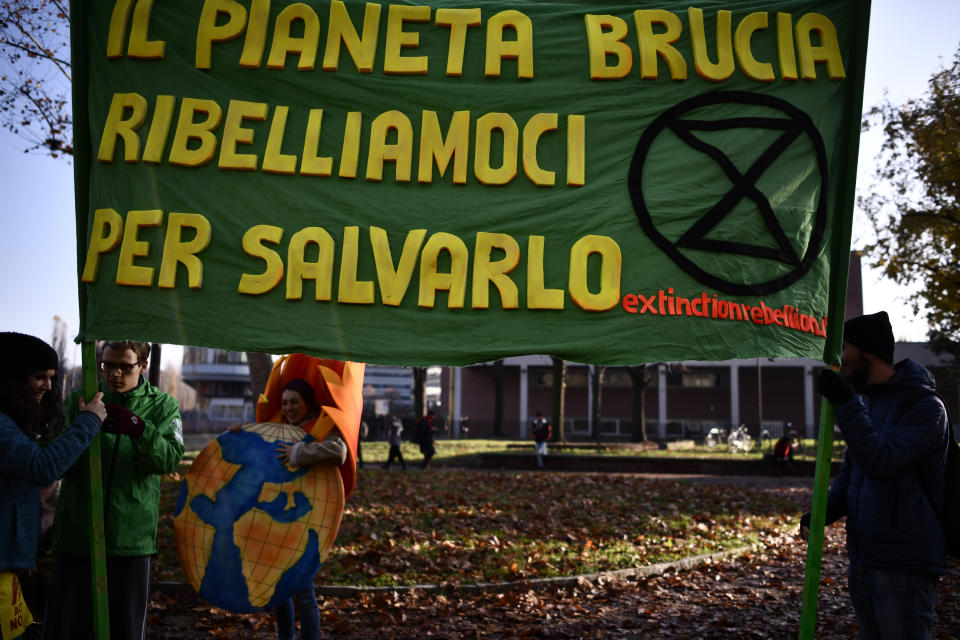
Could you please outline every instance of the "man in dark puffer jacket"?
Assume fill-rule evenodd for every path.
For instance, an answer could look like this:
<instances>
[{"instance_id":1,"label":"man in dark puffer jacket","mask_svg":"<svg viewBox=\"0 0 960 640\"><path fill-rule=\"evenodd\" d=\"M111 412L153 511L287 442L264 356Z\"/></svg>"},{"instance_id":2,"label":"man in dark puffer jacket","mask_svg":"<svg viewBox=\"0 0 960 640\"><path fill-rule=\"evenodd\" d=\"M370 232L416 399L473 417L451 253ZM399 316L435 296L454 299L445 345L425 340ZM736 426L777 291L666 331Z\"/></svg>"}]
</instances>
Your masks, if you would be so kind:
<instances>
[{"instance_id":1,"label":"man in dark puffer jacket","mask_svg":"<svg viewBox=\"0 0 960 640\"><path fill-rule=\"evenodd\" d=\"M821 394L836 405L836 420L848 446L841 472L832 483L828 496L826 524L846 516L847 550L849 561L848 585L861 639L928 639L936 601L938 576L945 572L945 538L937 516L943 510L948 419L943 404L934 392L935 384L932 374L918 363L906 359L893 365L894 338L886 312L853 318L845 323L840 375L826 368L817 380ZM801 529L809 526L809 513L801 520Z\"/></svg>"}]
</instances>

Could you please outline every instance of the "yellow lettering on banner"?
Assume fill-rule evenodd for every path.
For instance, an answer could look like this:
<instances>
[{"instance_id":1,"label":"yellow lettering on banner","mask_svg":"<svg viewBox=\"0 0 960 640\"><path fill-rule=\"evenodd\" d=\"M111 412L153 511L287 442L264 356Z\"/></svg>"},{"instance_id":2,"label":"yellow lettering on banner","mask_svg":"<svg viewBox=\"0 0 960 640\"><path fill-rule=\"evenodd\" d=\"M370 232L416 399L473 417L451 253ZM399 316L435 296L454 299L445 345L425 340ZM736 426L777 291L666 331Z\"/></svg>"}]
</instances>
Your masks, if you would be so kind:
<instances>
[{"instance_id":1,"label":"yellow lettering on banner","mask_svg":"<svg viewBox=\"0 0 960 640\"><path fill-rule=\"evenodd\" d=\"M244 120L265 121L268 113L268 106L264 103L259 103L237 100L230 100L223 128L221 147L218 165L220 169L228 169L252 171L257 169L258 156L254 154L240 154L236 150L238 144L252 144L254 140L254 130L242 126Z\"/></svg>"},{"instance_id":2,"label":"yellow lettering on banner","mask_svg":"<svg viewBox=\"0 0 960 640\"><path fill-rule=\"evenodd\" d=\"M435 15L435 26L450 27L450 31L446 72L446 76L457 77L462 75L465 52L466 35L469 28L481 25L481 12L480 8L464 9L438 8Z\"/></svg>"},{"instance_id":3,"label":"yellow lettering on banner","mask_svg":"<svg viewBox=\"0 0 960 640\"><path fill-rule=\"evenodd\" d=\"M157 95L154 111L142 158L143 162L158 164L162 162L164 148L165 148L176 103L175 97L171 95Z\"/></svg>"},{"instance_id":4,"label":"yellow lettering on banner","mask_svg":"<svg viewBox=\"0 0 960 640\"><path fill-rule=\"evenodd\" d=\"M310 109L306 130L305 139L300 171L300 175L311 176L328 177L332 175L333 157L322 157L317 155L322 126L323 109Z\"/></svg>"},{"instance_id":5,"label":"yellow lettering on banner","mask_svg":"<svg viewBox=\"0 0 960 640\"><path fill-rule=\"evenodd\" d=\"M697 8L689 7L688 12L694 61L697 72L704 79L715 82L724 81L731 77L735 69L731 36L732 18L731 12L726 10L718 10L716 18L717 22L716 31L717 63L712 62L707 51L707 39L703 17L703 11Z\"/></svg>"},{"instance_id":6,"label":"yellow lettering on banner","mask_svg":"<svg viewBox=\"0 0 960 640\"><path fill-rule=\"evenodd\" d=\"M309 6L302 3L294 3L284 8L277 17L275 24L273 41L266 68L273 69L284 69L286 59L289 54L299 54L298 71L306 71L314 69L317 49L319 45L320 31L319 19L316 14ZM293 23L299 20L303 25L303 37L292 36Z\"/></svg>"},{"instance_id":7,"label":"yellow lettering on banner","mask_svg":"<svg viewBox=\"0 0 960 640\"><path fill-rule=\"evenodd\" d=\"M353 304L371 304L375 303L374 294L374 286L372 281L357 281L357 271L359 259L359 227L355 226L344 227L344 234L339 277L338 302Z\"/></svg>"},{"instance_id":8,"label":"yellow lettering on banner","mask_svg":"<svg viewBox=\"0 0 960 640\"><path fill-rule=\"evenodd\" d=\"M395 269L392 257L387 232L382 228L370 226L370 234L382 303L386 305L395 307L400 305L408 288L426 232L425 228L408 231L399 261Z\"/></svg>"},{"instance_id":9,"label":"yellow lettering on banner","mask_svg":"<svg viewBox=\"0 0 960 640\"><path fill-rule=\"evenodd\" d=\"M590 64L590 76L592 80L619 79L625 77L630 73L633 64L631 48L623 42L628 34L628 23L619 17L608 15L595 15L587 14L584 16L586 26ZM607 59L610 55L616 58L616 63L612 66L607 66Z\"/></svg>"},{"instance_id":10,"label":"yellow lettering on banner","mask_svg":"<svg viewBox=\"0 0 960 640\"><path fill-rule=\"evenodd\" d=\"M431 10L429 6L390 5L389 9L384 54L384 73L400 75L425 75L428 71L428 56L402 56L402 48L419 48L419 33L403 31L404 22L413 22L422 23L429 22Z\"/></svg>"},{"instance_id":11,"label":"yellow lettering on banner","mask_svg":"<svg viewBox=\"0 0 960 640\"><path fill-rule=\"evenodd\" d=\"M439 175L443 177L452 158L454 162L453 171L453 184L466 184L467 165L469 149L469 129L470 111L456 111L452 115L446 138L442 135L436 111L426 110L422 113L418 171L418 183L431 183L433 178L433 164L435 159Z\"/></svg>"},{"instance_id":12,"label":"yellow lettering on banner","mask_svg":"<svg viewBox=\"0 0 960 640\"><path fill-rule=\"evenodd\" d=\"M295 233L291 238L288 250L286 285L286 300L298 300L302 298L303 280L309 279L315 281L315 301L329 301L331 297L334 250L334 241L328 232L320 227L307 227ZM316 262L307 262L305 256L308 245L317 245L319 252Z\"/></svg>"},{"instance_id":13,"label":"yellow lettering on banner","mask_svg":"<svg viewBox=\"0 0 960 640\"><path fill-rule=\"evenodd\" d=\"M239 66L250 69L260 69L264 52L266 47L267 31L270 9L270 0L251 0L243 47L239 62Z\"/></svg>"},{"instance_id":14,"label":"yellow lettering on banner","mask_svg":"<svg viewBox=\"0 0 960 640\"><path fill-rule=\"evenodd\" d=\"M506 10L496 14L487 22L485 66L485 77L499 77L501 73L501 59L517 59L517 78L533 78L533 46L532 23L529 17L518 11L512 10ZM517 39L510 41L504 40L504 30L508 26L515 31Z\"/></svg>"},{"instance_id":15,"label":"yellow lettering on banner","mask_svg":"<svg viewBox=\"0 0 960 640\"><path fill-rule=\"evenodd\" d=\"M164 54L165 42L161 40L148 40L148 34L149 24L154 0L138 0L134 9L127 55L132 58L149 59L162 59Z\"/></svg>"},{"instance_id":16,"label":"yellow lettering on banner","mask_svg":"<svg viewBox=\"0 0 960 640\"><path fill-rule=\"evenodd\" d=\"M263 273L255 275L245 273L241 275L238 290L239 294L258 295L269 292L277 286L283 278L284 270L283 260L277 252L264 246L263 243L279 244L283 235L283 228L271 225L257 225L247 230L242 239L242 246L245 253L253 257L263 260L265 264L265 269Z\"/></svg>"},{"instance_id":17,"label":"yellow lettering on banner","mask_svg":"<svg viewBox=\"0 0 960 640\"><path fill-rule=\"evenodd\" d=\"M645 79L658 79L658 56L663 57L667 64L672 80L685 80L687 76L686 63L681 53L672 45L681 37L682 25L678 16L666 10L655 9L653 10L635 10L634 16L637 32L640 59L641 77ZM654 25L666 27L666 31L654 34Z\"/></svg>"},{"instance_id":18,"label":"yellow lettering on banner","mask_svg":"<svg viewBox=\"0 0 960 640\"><path fill-rule=\"evenodd\" d=\"M296 174L297 158L294 154L282 154L282 145L289 107L285 106L276 106L273 116L264 153L263 166L263 172L286 175L292 175ZM308 147L303 150L306 157Z\"/></svg>"},{"instance_id":19,"label":"yellow lettering on banner","mask_svg":"<svg viewBox=\"0 0 960 640\"><path fill-rule=\"evenodd\" d=\"M508 183L516 176L519 135L519 129L510 115L505 113L488 113L478 119L476 123L476 133L474 165L475 175L480 183L492 185L500 185ZM491 168L491 141L492 133L495 129L501 131L503 136L503 162L499 168Z\"/></svg>"},{"instance_id":20,"label":"yellow lettering on banner","mask_svg":"<svg viewBox=\"0 0 960 640\"><path fill-rule=\"evenodd\" d=\"M771 82L775 80L773 66L769 63L760 63L753 55L751 45L751 39L755 31L768 28L768 16L766 12L753 12L744 17L737 26L734 36L734 48L741 71L752 80L764 82Z\"/></svg>"},{"instance_id":21,"label":"yellow lettering on banner","mask_svg":"<svg viewBox=\"0 0 960 640\"><path fill-rule=\"evenodd\" d=\"M362 112L348 112L345 126L344 135L341 152L341 156L339 174L340 178L356 178L359 158L359 151L361 134Z\"/></svg>"},{"instance_id":22,"label":"yellow lettering on banner","mask_svg":"<svg viewBox=\"0 0 960 640\"><path fill-rule=\"evenodd\" d=\"M399 182L409 182L411 178L411 172L413 137L412 125L406 115L399 111L394 110L383 113L376 117L371 126L366 179L379 182L382 178L384 161L395 161L395 179ZM391 130L395 130L397 134L397 143L388 145L387 139Z\"/></svg>"},{"instance_id":23,"label":"yellow lettering on banner","mask_svg":"<svg viewBox=\"0 0 960 640\"><path fill-rule=\"evenodd\" d=\"M539 113L531 117L524 126L523 135L523 162L524 172L531 181L538 186L555 186L555 173L551 171L545 171L539 167L537 157L537 146L540 138L544 133L557 130L558 126L558 113Z\"/></svg>"},{"instance_id":24,"label":"yellow lettering on banner","mask_svg":"<svg viewBox=\"0 0 960 640\"><path fill-rule=\"evenodd\" d=\"M123 49L126 38L127 27L131 10L133 6L133 0L115 0L109 25L108 36L106 51L108 59L115 59L123 56Z\"/></svg>"},{"instance_id":25,"label":"yellow lettering on banner","mask_svg":"<svg viewBox=\"0 0 960 640\"><path fill-rule=\"evenodd\" d=\"M222 115L222 110L216 101L190 98L183 98L178 121L168 161L171 165L192 167L204 165L212 160L217 147L217 137L211 132L219 126ZM194 122L194 117L196 113L206 114L206 118L200 122ZM201 144L196 148L191 150L188 146L191 140L198 140Z\"/></svg>"},{"instance_id":26,"label":"yellow lettering on banner","mask_svg":"<svg viewBox=\"0 0 960 640\"><path fill-rule=\"evenodd\" d=\"M449 233L439 232L432 235L421 252L418 306L422 308L433 308L437 290L448 290L448 309L460 309L464 307L469 252L463 241L458 237ZM451 273L438 273L439 254L443 251L449 252L451 262Z\"/></svg>"},{"instance_id":27,"label":"yellow lettering on banner","mask_svg":"<svg viewBox=\"0 0 960 640\"><path fill-rule=\"evenodd\" d=\"M585 116L572 114L567 116L567 186L583 186L585 182Z\"/></svg>"},{"instance_id":28,"label":"yellow lettering on banner","mask_svg":"<svg viewBox=\"0 0 960 640\"><path fill-rule=\"evenodd\" d=\"M564 291L560 289L549 289L545 288L544 267L545 237L531 234L528 238L527 257L527 301L526 305L528 309L545 309L562 310L564 306Z\"/></svg>"},{"instance_id":29,"label":"yellow lettering on banner","mask_svg":"<svg viewBox=\"0 0 960 640\"><path fill-rule=\"evenodd\" d=\"M322 67L326 71L338 71L340 47L343 42L359 73L372 73L377 44L377 38L381 8L377 3L366 3L362 37L359 36L347 12L345 4L340 0L332 0L330 6L329 25Z\"/></svg>"},{"instance_id":30,"label":"yellow lettering on banner","mask_svg":"<svg viewBox=\"0 0 960 640\"><path fill-rule=\"evenodd\" d=\"M241 36L247 21L247 11L242 5L234 0L205 0L198 21L195 60L195 69L210 69L212 64L212 43L228 42ZM217 21L221 14L227 15L229 20L218 26Z\"/></svg>"},{"instance_id":31,"label":"yellow lettering on banner","mask_svg":"<svg viewBox=\"0 0 960 640\"><path fill-rule=\"evenodd\" d=\"M840 80L845 78L845 73L835 26L826 16L816 13L808 13L801 17L796 26L796 36L797 48L800 64L801 77L805 80L816 80L816 62L825 62L827 66L828 77L832 80ZM814 32L818 34L820 42L820 46L814 46L811 37Z\"/></svg>"},{"instance_id":32,"label":"yellow lettering on banner","mask_svg":"<svg viewBox=\"0 0 960 640\"><path fill-rule=\"evenodd\" d=\"M158 288L174 288L176 278L177 264L183 264L187 271L189 288L196 289L201 288L203 276L203 265L197 254L209 245L212 233L210 222L201 214L173 212L169 214L158 283ZM182 240L185 227L194 230L193 238L186 241Z\"/></svg>"},{"instance_id":33,"label":"yellow lettering on banner","mask_svg":"<svg viewBox=\"0 0 960 640\"><path fill-rule=\"evenodd\" d=\"M777 37L778 59L780 67L781 79L794 81L799 79L794 51L794 40L791 14L787 13L777 13Z\"/></svg>"},{"instance_id":34,"label":"yellow lettering on banner","mask_svg":"<svg viewBox=\"0 0 960 640\"><path fill-rule=\"evenodd\" d=\"M519 245L513 237L505 234L478 232L476 236L473 265L472 296L472 309L489 309L489 285L493 284L499 292L503 309L518 309L518 288L508 274L514 270L519 263L520 255ZM491 254L494 249L502 250L505 254L500 260L491 261Z\"/></svg>"},{"instance_id":35,"label":"yellow lettering on banner","mask_svg":"<svg viewBox=\"0 0 960 640\"><path fill-rule=\"evenodd\" d=\"M119 255L116 281L118 285L150 287L153 282L155 268L135 265L134 259L149 256L149 242L137 239L141 227L158 227L162 223L163 210L155 209L153 210L132 210L127 213Z\"/></svg>"},{"instance_id":36,"label":"yellow lettering on banner","mask_svg":"<svg viewBox=\"0 0 960 640\"><path fill-rule=\"evenodd\" d=\"M97 280L101 258L105 254L114 250L120 244L123 225L122 217L112 208L103 208L95 210L89 245L81 278L82 282L91 283Z\"/></svg>"},{"instance_id":37,"label":"yellow lettering on banner","mask_svg":"<svg viewBox=\"0 0 960 640\"><path fill-rule=\"evenodd\" d=\"M134 163L139 160L140 148L140 139L136 132L146 119L147 109L147 101L137 93L115 93L111 102L100 143L98 154L98 161L106 163L113 163L116 141L118 137L122 139L124 144L124 160L129 163Z\"/></svg>"},{"instance_id":38,"label":"yellow lettering on banner","mask_svg":"<svg viewBox=\"0 0 960 640\"><path fill-rule=\"evenodd\" d=\"M583 309L589 311L605 311L617 305L620 298L620 285L622 265L622 255L619 245L609 236L589 235L581 238L571 247L569 279L568 289L574 302ZM591 254L598 254L601 259L600 290L596 293L590 292L588 284L588 259Z\"/></svg>"}]
</instances>

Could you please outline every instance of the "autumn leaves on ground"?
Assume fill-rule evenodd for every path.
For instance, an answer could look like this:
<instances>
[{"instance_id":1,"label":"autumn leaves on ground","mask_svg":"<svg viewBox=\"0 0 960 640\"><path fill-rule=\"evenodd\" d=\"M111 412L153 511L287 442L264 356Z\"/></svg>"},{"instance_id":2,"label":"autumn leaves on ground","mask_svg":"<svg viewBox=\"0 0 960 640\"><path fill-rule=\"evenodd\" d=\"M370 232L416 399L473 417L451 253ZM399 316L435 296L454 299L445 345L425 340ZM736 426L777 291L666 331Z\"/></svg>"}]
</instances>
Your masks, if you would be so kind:
<instances>
[{"instance_id":1,"label":"autumn leaves on ground","mask_svg":"<svg viewBox=\"0 0 960 640\"><path fill-rule=\"evenodd\" d=\"M504 473L440 469L427 472L371 469L367 465L351 497L334 550L318 576L317 584L381 586L439 584L443 590L376 591L353 597L320 597L324 637L365 638L795 638L799 624L806 546L794 537L799 515L809 507L811 488L772 479L739 483L601 474ZM187 587L153 594L149 634L154 638L275 637L269 614L229 614L198 600ZM843 525L828 528L817 628L819 638L854 638L855 629L844 586ZM642 566L731 549L739 550L720 562L641 579L616 575L571 585L531 588L531 579L588 574ZM943 585L937 638L954 638L951 632L960 629L960 568L954 567ZM156 564L155 581L182 581L173 547L169 507L161 527L161 553ZM452 586L490 582L514 584L516 588L486 592L456 591ZM167 499L176 489L176 481L167 480Z\"/></svg>"}]
</instances>

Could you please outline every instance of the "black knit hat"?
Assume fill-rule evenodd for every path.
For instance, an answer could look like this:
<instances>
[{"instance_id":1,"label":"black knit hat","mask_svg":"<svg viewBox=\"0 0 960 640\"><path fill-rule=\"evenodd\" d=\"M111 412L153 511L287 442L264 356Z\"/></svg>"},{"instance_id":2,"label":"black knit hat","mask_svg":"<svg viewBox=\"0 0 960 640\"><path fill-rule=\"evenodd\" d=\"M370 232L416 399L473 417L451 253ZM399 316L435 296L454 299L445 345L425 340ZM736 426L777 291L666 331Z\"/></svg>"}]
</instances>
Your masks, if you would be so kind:
<instances>
[{"instance_id":1,"label":"black knit hat","mask_svg":"<svg viewBox=\"0 0 960 640\"><path fill-rule=\"evenodd\" d=\"M42 340L30 335L13 332L0 332L0 376L7 380L15 380L35 371L52 369L56 370L59 366L59 359L55 350Z\"/></svg>"},{"instance_id":2,"label":"black knit hat","mask_svg":"<svg viewBox=\"0 0 960 640\"><path fill-rule=\"evenodd\" d=\"M875 314L858 316L845 322L843 339L847 342L856 346L865 352L872 354L892 365L894 356L894 338L888 315L884 310Z\"/></svg>"}]
</instances>

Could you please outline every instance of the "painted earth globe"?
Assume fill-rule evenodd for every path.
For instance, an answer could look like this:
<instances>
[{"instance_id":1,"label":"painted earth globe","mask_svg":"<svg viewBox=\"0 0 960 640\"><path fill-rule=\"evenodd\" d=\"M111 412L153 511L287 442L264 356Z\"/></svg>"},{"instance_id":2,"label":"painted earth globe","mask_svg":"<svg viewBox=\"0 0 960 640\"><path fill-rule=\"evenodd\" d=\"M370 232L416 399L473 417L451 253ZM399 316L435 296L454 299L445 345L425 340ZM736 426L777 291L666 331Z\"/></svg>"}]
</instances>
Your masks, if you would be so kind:
<instances>
[{"instance_id":1,"label":"painted earth globe","mask_svg":"<svg viewBox=\"0 0 960 640\"><path fill-rule=\"evenodd\" d=\"M276 450L278 443L294 443L309 437L304 430L282 423L259 423L220 435L203 449L186 473L176 500L174 526L179 561L189 584L206 600L217 607L240 613L255 612L274 607L310 581L329 552L338 531L344 504L344 489L338 469L334 465L286 466L278 460Z\"/></svg>"}]
</instances>

